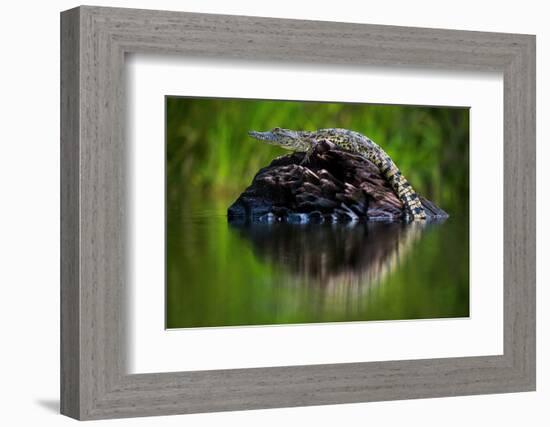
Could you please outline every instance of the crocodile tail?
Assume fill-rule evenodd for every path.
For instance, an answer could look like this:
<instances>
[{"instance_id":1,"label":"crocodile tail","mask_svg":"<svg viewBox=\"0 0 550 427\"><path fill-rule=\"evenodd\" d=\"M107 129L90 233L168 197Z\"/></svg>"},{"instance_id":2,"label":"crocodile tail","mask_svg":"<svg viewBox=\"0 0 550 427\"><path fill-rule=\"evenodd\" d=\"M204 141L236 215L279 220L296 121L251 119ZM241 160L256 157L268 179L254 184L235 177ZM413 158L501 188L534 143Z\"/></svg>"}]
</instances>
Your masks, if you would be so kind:
<instances>
[{"instance_id":1,"label":"crocodile tail","mask_svg":"<svg viewBox=\"0 0 550 427\"><path fill-rule=\"evenodd\" d=\"M389 159L391 163L386 162L385 167L382 172L390 184L395 193L402 202L409 216L413 219L425 219L426 215L419 197L411 185L394 163Z\"/></svg>"}]
</instances>

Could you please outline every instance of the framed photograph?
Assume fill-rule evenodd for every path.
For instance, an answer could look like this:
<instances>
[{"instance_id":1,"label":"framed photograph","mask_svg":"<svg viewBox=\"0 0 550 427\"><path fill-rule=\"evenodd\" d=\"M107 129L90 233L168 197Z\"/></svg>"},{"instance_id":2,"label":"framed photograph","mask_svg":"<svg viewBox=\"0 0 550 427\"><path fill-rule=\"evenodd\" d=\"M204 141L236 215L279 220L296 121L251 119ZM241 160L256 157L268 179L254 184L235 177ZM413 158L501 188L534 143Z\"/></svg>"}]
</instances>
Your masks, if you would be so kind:
<instances>
[{"instance_id":1,"label":"framed photograph","mask_svg":"<svg viewBox=\"0 0 550 427\"><path fill-rule=\"evenodd\" d=\"M535 390L535 36L528 35L458 31L84 6L61 13L61 413L77 419L97 419L526 391Z\"/></svg>"}]
</instances>

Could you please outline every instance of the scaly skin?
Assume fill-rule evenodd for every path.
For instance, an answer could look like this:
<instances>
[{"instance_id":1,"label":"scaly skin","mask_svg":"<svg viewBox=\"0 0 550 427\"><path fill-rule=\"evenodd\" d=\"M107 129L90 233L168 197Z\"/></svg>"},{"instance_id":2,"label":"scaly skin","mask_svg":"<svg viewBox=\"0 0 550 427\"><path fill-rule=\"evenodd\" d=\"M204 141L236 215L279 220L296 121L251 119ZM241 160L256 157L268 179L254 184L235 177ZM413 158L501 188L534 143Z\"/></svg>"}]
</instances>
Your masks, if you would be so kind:
<instances>
[{"instance_id":1,"label":"scaly skin","mask_svg":"<svg viewBox=\"0 0 550 427\"><path fill-rule=\"evenodd\" d=\"M426 219L426 214L417 194L390 157L383 149L367 137L357 132L345 129L336 128L322 129L315 131L297 131L279 128L275 128L270 131L262 132L250 131L249 135L268 144L277 145L289 150L307 153L303 161L307 161L317 143L324 141L328 141L343 149L362 155L375 164L380 170L383 176L387 179L393 190L404 205L407 217L415 220Z\"/></svg>"}]
</instances>

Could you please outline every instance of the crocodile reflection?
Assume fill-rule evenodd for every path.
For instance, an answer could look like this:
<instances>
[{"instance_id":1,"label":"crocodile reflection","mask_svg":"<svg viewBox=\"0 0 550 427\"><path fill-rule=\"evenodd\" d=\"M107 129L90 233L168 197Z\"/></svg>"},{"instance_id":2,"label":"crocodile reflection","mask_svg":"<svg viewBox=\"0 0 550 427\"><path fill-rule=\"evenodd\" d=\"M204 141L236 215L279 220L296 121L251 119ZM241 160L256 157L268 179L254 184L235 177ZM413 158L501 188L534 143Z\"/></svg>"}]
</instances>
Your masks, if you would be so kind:
<instances>
[{"instance_id":1,"label":"crocodile reflection","mask_svg":"<svg viewBox=\"0 0 550 427\"><path fill-rule=\"evenodd\" d=\"M359 294L380 283L404 261L426 228L435 224L427 225L423 222L401 223L373 223L346 225L339 224L307 225L296 225L279 223L267 224L230 224L231 228L250 243L253 250L258 258L271 263L286 270L307 284L322 287L331 294L350 293Z\"/></svg>"}]
</instances>

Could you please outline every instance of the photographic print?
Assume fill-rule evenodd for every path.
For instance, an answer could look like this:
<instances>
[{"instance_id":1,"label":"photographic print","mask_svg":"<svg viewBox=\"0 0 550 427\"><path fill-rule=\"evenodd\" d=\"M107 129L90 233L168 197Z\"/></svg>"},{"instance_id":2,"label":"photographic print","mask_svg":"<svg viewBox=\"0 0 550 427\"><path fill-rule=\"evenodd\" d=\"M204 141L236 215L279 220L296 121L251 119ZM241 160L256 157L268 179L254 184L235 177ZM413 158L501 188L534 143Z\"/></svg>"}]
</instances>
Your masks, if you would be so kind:
<instances>
[{"instance_id":1,"label":"photographic print","mask_svg":"<svg viewBox=\"0 0 550 427\"><path fill-rule=\"evenodd\" d=\"M469 109L464 107L441 107L325 102L241 99L165 97L166 122L166 328L188 328L450 318L469 317Z\"/></svg>"}]
</instances>

